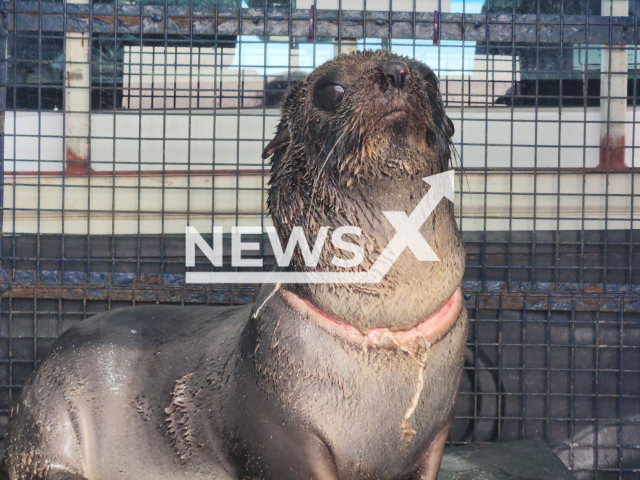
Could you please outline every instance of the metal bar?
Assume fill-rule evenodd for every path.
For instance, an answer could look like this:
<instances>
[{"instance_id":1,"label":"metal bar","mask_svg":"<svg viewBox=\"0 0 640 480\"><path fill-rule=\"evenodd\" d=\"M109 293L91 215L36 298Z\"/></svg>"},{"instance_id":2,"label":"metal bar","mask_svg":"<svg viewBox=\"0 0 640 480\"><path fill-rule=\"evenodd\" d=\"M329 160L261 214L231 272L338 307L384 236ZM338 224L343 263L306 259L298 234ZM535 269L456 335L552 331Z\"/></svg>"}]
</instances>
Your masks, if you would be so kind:
<instances>
[{"instance_id":1,"label":"metal bar","mask_svg":"<svg viewBox=\"0 0 640 480\"><path fill-rule=\"evenodd\" d=\"M67 32L116 33L139 35L187 35L215 36L216 32L220 35L270 35L307 37L309 28L309 9L289 9L269 8L269 21L265 23L263 9L250 8L246 9L227 8L213 9L180 7L120 5L115 9L113 5L105 4L84 5L70 4L67 9ZM563 22L559 15L507 14L464 14L439 12L437 16L439 25L439 40L461 40L496 43L513 41L525 44L578 44L585 43L585 24L589 22L591 43L633 44L636 38L635 30L640 27L629 17L612 18L604 16L565 15ZM317 37L343 38L363 38L365 32L371 38L422 39L433 40L435 12L403 12L348 10L316 10L314 28ZM15 5L15 11L8 15L16 17L16 29L20 31L38 31L39 20L38 2L19 1ZM59 3L42 3L42 32L63 32L64 14Z\"/></svg>"},{"instance_id":2,"label":"metal bar","mask_svg":"<svg viewBox=\"0 0 640 480\"><path fill-rule=\"evenodd\" d=\"M4 245L2 232L4 231L4 188L5 166L5 120L7 92L7 61L8 63L7 48L8 44L7 39L7 2L3 0L0 4L0 106L0 265L4 257Z\"/></svg>"},{"instance_id":3,"label":"metal bar","mask_svg":"<svg viewBox=\"0 0 640 480\"><path fill-rule=\"evenodd\" d=\"M37 298L44 299L60 298L69 299L86 299L92 301L111 299L118 301L135 297L141 302L156 302L160 297L176 296L188 303L200 303L204 300L198 294L228 291L228 286L191 286L186 291L178 278L170 285L159 285L161 280L158 275L143 275L135 283L131 277L129 285L85 285L81 283L64 285L44 284L39 286L15 284L11 292L4 291L2 298L33 299L37 293ZM554 311L573 312L599 312L616 313L623 312L634 314L640 313L640 303L631 296L627 297L613 294L577 294L570 292L564 292L549 294L542 291L527 293L504 292L500 293L475 291L477 297L477 307L467 297L466 301L469 309L477 308L482 310L525 310L545 313L550 309ZM231 290L244 293L248 297L243 303L251 302L259 290L259 286L247 285L243 287L235 286ZM639 325L638 319L633 323L630 319L630 325ZM0 283L0 292L7 286ZM467 287L466 292L475 292Z\"/></svg>"},{"instance_id":4,"label":"metal bar","mask_svg":"<svg viewBox=\"0 0 640 480\"><path fill-rule=\"evenodd\" d=\"M89 174L90 143L89 136L90 123L91 83L90 65L91 55L91 42L90 33L85 31L74 31L68 28L65 40L65 100L64 104L65 118L65 173L69 176ZM68 8L81 4L89 5L89 0L67 0ZM93 28L93 23L87 23L89 28Z\"/></svg>"},{"instance_id":5,"label":"metal bar","mask_svg":"<svg viewBox=\"0 0 640 480\"><path fill-rule=\"evenodd\" d=\"M625 164L625 136L627 108L628 57L626 48L619 45L603 48L601 64L601 93L600 112L601 116L600 137L600 159L597 169L606 170L625 169L629 167ZM602 14L610 18L626 16L629 10L629 0L602 0Z\"/></svg>"}]
</instances>

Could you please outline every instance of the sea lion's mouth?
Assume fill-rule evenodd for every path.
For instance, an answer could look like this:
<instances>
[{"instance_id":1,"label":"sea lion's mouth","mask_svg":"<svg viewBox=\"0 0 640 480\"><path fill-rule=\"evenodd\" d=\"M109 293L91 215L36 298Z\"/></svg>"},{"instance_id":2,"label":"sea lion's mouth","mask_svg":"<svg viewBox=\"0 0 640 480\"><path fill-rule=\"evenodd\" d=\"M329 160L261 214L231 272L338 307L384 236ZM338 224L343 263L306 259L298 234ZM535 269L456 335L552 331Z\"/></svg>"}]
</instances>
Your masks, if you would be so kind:
<instances>
[{"instance_id":1,"label":"sea lion's mouth","mask_svg":"<svg viewBox=\"0 0 640 480\"><path fill-rule=\"evenodd\" d=\"M411 348L418 344L422 346L435 344L447 335L457 322L462 308L462 294L460 286L447 301L437 310L412 328L403 330L392 330L387 327L376 327L364 332L349 324L323 311L308 301L287 290L280 290L283 299L301 314L315 321L322 328L347 342L359 345L365 348Z\"/></svg>"}]
</instances>

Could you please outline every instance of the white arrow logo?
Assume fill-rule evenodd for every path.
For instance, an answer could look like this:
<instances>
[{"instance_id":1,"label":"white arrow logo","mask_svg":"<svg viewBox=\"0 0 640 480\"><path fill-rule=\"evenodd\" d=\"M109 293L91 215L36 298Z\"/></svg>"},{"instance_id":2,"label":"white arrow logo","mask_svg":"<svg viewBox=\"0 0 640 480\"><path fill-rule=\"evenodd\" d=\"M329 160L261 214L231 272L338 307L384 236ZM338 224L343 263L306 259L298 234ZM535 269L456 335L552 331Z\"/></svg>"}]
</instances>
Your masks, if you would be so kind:
<instances>
[{"instance_id":1,"label":"white arrow logo","mask_svg":"<svg viewBox=\"0 0 640 480\"><path fill-rule=\"evenodd\" d=\"M419 261L440 261L437 255L421 234L419 230L443 198L454 201L454 171L451 170L422 179L431 186L429 190L409 216L405 212L391 211L382 212L394 227L397 232L370 270L366 272L187 272L186 277L187 283L348 283L379 283L383 278L407 246Z\"/></svg>"}]
</instances>

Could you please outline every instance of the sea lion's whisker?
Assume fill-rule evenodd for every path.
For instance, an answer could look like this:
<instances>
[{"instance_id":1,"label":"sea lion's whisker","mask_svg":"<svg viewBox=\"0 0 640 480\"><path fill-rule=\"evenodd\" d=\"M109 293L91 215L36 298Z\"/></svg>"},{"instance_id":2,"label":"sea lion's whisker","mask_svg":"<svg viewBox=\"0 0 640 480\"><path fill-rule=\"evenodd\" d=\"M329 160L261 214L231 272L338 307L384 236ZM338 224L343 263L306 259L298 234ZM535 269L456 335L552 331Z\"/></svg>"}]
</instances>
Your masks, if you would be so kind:
<instances>
[{"instance_id":1,"label":"sea lion's whisker","mask_svg":"<svg viewBox=\"0 0 640 480\"><path fill-rule=\"evenodd\" d=\"M319 180L324 169L329 159L339 143L341 142L346 133L346 129L336 141L327 155L314 181L314 186L312 190L312 194L309 208L307 214L307 226L310 226L310 215L313 210L315 206L315 197Z\"/></svg>"}]
</instances>

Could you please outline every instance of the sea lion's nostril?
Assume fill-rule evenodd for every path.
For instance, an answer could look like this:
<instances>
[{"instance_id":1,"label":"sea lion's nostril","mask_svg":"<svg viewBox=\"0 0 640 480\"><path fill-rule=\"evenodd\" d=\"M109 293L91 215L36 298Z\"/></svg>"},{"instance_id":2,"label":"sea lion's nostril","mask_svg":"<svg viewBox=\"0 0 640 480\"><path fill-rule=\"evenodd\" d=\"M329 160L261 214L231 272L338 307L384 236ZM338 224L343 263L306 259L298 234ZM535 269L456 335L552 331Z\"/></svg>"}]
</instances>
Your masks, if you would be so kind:
<instances>
[{"instance_id":1,"label":"sea lion's nostril","mask_svg":"<svg viewBox=\"0 0 640 480\"><path fill-rule=\"evenodd\" d=\"M390 61L385 64L383 68L384 73L389 79L395 87L399 88L403 87L405 82L405 78L408 72L407 66L403 62L395 61Z\"/></svg>"}]
</instances>

